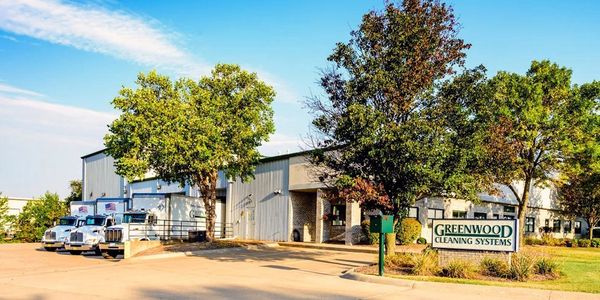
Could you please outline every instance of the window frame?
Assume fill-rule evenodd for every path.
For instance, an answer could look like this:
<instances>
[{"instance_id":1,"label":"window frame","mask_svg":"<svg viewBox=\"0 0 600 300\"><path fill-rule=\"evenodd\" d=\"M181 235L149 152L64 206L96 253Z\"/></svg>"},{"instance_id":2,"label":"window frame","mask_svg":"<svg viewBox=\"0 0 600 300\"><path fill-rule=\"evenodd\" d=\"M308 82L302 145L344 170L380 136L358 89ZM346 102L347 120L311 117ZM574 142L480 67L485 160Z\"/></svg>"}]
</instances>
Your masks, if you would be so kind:
<instances>
[{"instance_id":1,"label":"window frame","mask_svg":"<svg viewBox=\"0 0 600 300\"><path fill-rule=\"evenodd\" d=\"M577 234L581 234L582 228L582 222L580 221L574 221L573 228L574 226L574 233Z\"/></svg>"},{"instance_id":2,"label":"window frame","mask_svg":"<svg viewBox=\"0 0 600 300\"><path fill-rule=\"evenodd\" d=\"M467 219L467 211L457 210L453 210L452 213L452 218L455 219ZM461 214L465 214L464 215L463 217L456 217L455 214L457 215Z\"/></svg>"},{"instance_id":3,"label":"window frame","mask_svg":"<svg viewBox=\"0 0 600 300\"><path fill-rule=\"evenodd\" d=\"M526 233L534 233L535 231L535 217L526 217L525 222L525 224L524 229ZM529 223L530 219L532 221L530 225Z\"/></svg>"},{"instance_id":4,"label":"window frame","mask_svg":"<svg viewBox=\"0 0 600 300\"><path fill-rule=\"evenodd\" d=\"M445 214L445 210L444 209L432 208L427 208L427 221L428 227L432 228L432 220L435 219L445 219L444 214ZM434 217L430 217L430 212L434 212ZM439 211L441 214L441 218L437 217L438 213Z\"/></svg>"},{"instance_id":5,"label":"window frame","mask_svg":"<svg viewBox=\"0 0 600 300\"><path fill-rule=\"evenodd\" d=\"M332 226L345 226L346 220L346 205L344 204L336 204L331 206L331 212L332 218L331 222ZM338 214L335 214L336 208L338 212ZM344 207L341 210L340 207ZM337 223L341 223L342 224L337 224Z\"/></svg>"},{"instance_id":6,"label":"window frame","mask_svg":"<svg viewBox=\"0 0 600 300\"><path fill-rule=\"evenodd\" d=\"M483 220L487 219L487 215L489 214L482 212L474 212L474 219L478 219ZM478 218L478 214L479 216L483 216L483 218Z\"/></svg>"},{"instance_id":7,"label":"window frame","mask_svg":"<svg viewBox=\"0 0 600 300\"><path fill-rule=\"evenodd\" d=\"M560 233L561 231L561 229L562 223L560 219L554 219L552 223L553 224L552 228L552 232L555 233Z\"/></svg>"},{"instance_id":8,"label":"window frame","mask_svg":"<svg viewBox=\"0 0 600 300\"><path fill-rule=\"evenodd\" d=\"M418 219L419 217L419 207L413 206L408 208L408 213L407 217L412 218ZM412 209L416 210L416 212L415 216L411 216L411 210L414 210Z\"/></svg>"},{"instance_id":9,"label":"window frame","mask_svg":"<svg viewBox=\"0 0 600 300\"><path fill-rule=\"evenodd\" d=\"M571 220L564 220L563 223L563 233L571 233L573 228ZM567 226L568 223L568 228Z\"/></svg>"}]
</instances>

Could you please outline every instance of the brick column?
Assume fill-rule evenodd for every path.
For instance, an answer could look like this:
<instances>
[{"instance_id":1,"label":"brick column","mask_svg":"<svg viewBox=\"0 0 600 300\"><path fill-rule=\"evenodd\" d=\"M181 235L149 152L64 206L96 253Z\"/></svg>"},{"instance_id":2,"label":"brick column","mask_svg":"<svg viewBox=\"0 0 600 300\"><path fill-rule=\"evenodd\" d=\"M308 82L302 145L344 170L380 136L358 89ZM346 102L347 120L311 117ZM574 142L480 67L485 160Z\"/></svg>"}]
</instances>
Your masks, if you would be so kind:
<instances>
[{"instance_id":1,"label":"brick column","mask_svg":"<svg viewBox=\"0 0 600 300\"><path fill-rule=\"evenodd\" d=\"M345 236L345 245L351 245L356 244L360 242L361 222L361 210L358 203L354 202L350 202L346 204Z\"/></svg>"},{"instance_id":2,"label":"brick column","mask_svg":"<svg viewBox=\"0 0 600 300\"><path fill-rule=\"evenodd\" d=\"M322 243L324 240L324 224L323 220L324 210L324 201L322 197L322 193L321 190L317 190L315 205L316 205L315 232L315 243Z\"/></svg>"}]
</instances>

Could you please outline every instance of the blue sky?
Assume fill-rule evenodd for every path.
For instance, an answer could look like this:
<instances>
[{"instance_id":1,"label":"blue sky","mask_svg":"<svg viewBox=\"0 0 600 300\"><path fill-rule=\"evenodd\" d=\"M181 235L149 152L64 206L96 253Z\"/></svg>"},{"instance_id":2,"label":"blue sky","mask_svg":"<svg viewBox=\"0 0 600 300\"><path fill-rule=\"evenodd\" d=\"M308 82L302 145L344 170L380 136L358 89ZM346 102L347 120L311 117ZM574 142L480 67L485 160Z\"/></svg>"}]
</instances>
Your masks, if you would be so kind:
<instances>
[{"instance_id":1,"label":"blue sky","mask_svg":"<svg viewBox=\"0 0 600 300\"><path fill-rule=\"evenodd\" d=\"M350 30L356 28L363 14L370 10L383 8L383 1L213 1L122 1L63 2L54 0L16 0L0 2L0 190L6 195L27 197L39 195L47 190L67 194L67 180L81 177L81 155L101 148L106 126L116 115L109 103L122 85L131 86L138 72L153 69L172 76L200 77L218 62L240 64L276 87L278 96L274 104L277 133L261 149L266 156L300 149L309 128L310 116L301 104L305 97L321 92L316 84L320 69L327 66L326 58L337 41L347 41ZM467 66L486 65L491 75L500 70L524 73L532 59L549 59L572 69L574 83L581 83L599 79L600 20L597 16L600 6L598 1L451 1L462 28L459 35L474 46L468 51Z\"/></svg>"}]
</instances>

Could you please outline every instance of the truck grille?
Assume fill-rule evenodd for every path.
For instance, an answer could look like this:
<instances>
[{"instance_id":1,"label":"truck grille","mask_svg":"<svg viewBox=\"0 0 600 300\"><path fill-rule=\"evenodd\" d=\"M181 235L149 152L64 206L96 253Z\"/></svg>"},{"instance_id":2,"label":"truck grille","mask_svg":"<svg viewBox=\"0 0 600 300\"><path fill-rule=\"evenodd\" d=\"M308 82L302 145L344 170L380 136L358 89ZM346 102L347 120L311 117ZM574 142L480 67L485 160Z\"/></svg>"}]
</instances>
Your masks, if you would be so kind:
<instances>
[{"instance_id":1,"label":"truck grille","mask_svg":"<svg viewBox=\"0 0 600 300\"><path fill-rule=\"evenodd\" d=\"M120 229L107 229L105 232L105 241L108 242L121 242L122 240L122 230Z\"/></svg>"},{"instance_id":2,"label":"truck grille","mask_svg":"<svg viewBox=\"0 0 600 300\"><path fill-rule=\"evenodd\" d=\"M45 233L45 240L52 240L52 241L56 240L56 232L50 231Z\"/></svg>"},{"instance_id":3,"label":"truck grille","mask_svg":"<svg viewBox=\"0 0 600 300\"><path fill-rule=\"evenodd\" d=\"M83 233L81 232L72 232L70 235L70 242L83 242Z\"/></svg>"}]
</instances>

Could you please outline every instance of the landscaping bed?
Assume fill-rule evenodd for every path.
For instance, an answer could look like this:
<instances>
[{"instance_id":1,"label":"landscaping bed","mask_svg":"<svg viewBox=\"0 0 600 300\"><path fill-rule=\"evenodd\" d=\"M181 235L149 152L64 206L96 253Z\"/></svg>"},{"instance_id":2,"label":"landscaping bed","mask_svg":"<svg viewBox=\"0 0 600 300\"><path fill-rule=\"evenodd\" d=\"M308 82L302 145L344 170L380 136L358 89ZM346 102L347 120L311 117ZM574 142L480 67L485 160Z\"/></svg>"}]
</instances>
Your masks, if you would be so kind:
<instances>
[{"instance_id":1,"label":"landscaping bed","mask_svg":"<svg viewBox=\"0 0 600 300\"><path fill-rule=\"evenodd\" d=\"M385 275L389 277L416 280L456 283L505 286L600 293L600 249L590 248L577 248L534 246L526 246L520 253L513 256L513 265L499 263L489 258L486 263L476 265L465 261L456 261L443 268L437 265L436 251L411 257L406 254L386 258ZM357 269L356 271L364 274L377 275L377 265Z\"/></svg>"}]
</instances>

